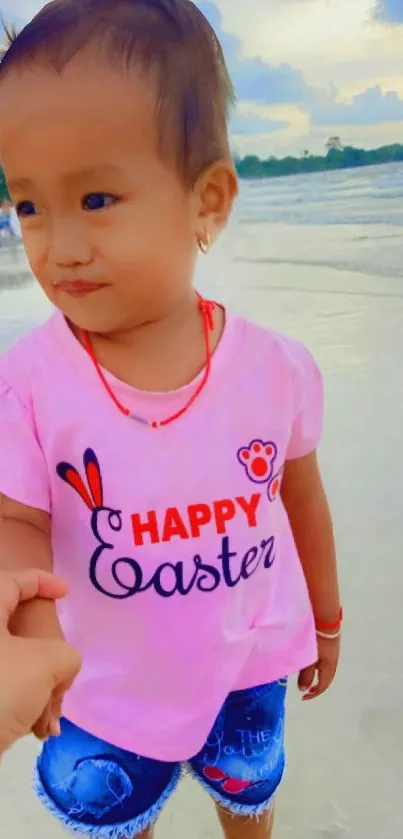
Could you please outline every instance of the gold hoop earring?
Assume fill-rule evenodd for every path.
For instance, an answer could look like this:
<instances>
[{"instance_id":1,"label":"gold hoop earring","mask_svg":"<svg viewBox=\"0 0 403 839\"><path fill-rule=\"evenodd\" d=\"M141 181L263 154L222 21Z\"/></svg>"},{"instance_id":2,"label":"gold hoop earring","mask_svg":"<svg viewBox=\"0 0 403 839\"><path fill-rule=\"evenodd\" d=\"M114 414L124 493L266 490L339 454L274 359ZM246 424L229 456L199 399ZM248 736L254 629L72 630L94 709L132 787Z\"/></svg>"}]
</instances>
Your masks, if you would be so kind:
<instances>
[{"instance_id":1,"label":"gold hoop earring","mask_svg":"<svg viewBox=\"0 0 403 839\"><path fill-rule=\"evenodd\" d=\"M211 245L211 236L209 232L204 233L204 238L199 237L198 240L198 245L199 249L202 254L207 255L210 249Z\"/></svg>"}]
</instances>

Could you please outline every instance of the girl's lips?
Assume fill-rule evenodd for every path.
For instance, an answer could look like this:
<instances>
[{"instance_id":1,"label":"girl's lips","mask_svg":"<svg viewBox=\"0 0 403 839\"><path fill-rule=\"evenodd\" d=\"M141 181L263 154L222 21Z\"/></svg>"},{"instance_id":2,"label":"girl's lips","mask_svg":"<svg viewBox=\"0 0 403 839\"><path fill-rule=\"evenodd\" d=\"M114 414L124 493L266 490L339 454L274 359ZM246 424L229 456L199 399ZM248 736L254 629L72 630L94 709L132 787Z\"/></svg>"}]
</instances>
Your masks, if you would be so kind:
<instances>
[{"instance_id":1,"label":"girl's lips","mask_svg":"<svg viewBox=\"0 0 403 839\"><path fill-rule=\"evenodd\" d=\"M72 296L83 296L94 293L106 287L104 284L91 283L80 280L75 281L63 281L57 284L57 288L66 293Z\"/></svg>"}]
</instances>

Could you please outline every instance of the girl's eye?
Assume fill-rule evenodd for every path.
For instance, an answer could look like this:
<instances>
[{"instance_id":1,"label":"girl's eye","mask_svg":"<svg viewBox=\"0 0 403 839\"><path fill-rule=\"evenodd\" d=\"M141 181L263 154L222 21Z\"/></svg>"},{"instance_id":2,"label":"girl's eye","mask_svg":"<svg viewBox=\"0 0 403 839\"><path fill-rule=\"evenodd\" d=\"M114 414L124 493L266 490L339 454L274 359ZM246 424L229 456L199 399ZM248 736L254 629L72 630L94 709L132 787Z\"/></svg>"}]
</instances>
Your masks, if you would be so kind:
<instances>
[{"instance_id":1,"label":"girl's eye","mask_svg":"<svg viewBox=\"0 0 403 839\"><path fill-rule=\"evenodd\" d=\"M109 194L101 193L92 193L87 195L83 198L82 205L83 209L87 211L96 211L105 209L111 206L117 202L117 197Z\"/></svg>"},{"instance_id":2,"label":"girl's eye","mask_svg":"<svg viewBox=\"0 0 403 839\"><path fill-rule=\"evenodd\" d=\"M30 201L21 201L16 206L16 210L18 217L26 217L33 216L37 215L37 209L34 203Z\"/></svg>"}]
</instances>

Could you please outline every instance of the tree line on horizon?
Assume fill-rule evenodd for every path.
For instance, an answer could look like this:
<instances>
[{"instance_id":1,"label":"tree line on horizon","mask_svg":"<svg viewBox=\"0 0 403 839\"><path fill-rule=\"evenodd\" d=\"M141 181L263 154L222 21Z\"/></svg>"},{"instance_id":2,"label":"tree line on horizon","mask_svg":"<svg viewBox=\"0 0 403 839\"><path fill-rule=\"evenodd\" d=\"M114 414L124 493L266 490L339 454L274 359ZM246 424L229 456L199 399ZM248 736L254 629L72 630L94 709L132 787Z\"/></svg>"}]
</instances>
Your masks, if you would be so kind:
<instances>
[{"instance_id":1,"label":"tree line on horizon","mask_svg":"<svg viewBox=\"0 0 403 839\"><path fill-rule=\"evenodd\" d=\"M299 174L363 167L403 161L403 144L396 143L369 150L347 145L343 146L340 137L331 137L326 145L326 155L315 155L306 150L299 157L291 156L280 158L272 156L264 160L255 155L248 155L242 158L235 156L235 163L238 174L241 179L268 178Z\"/></svg>"},{"instance_id":2,"label":"tree line on horizon","mask_svg":"<svg viewBox=\"0 0 403 839\"><path fill-rule=\"evenodd\" d=\"M291 175L370 166L403 161L403 144L398 143L384 146L371 150L367 150L350 146L343 146L340 137L331 137L326 145L327 151L325 155L313 155L306 149L300 157L288 156L282 158L270 157L264 160L255 155L248 155L244 157L234 156L235 165L240 179L270 178ZM0 165L0 202L10 198L3 169Z\"/></svg>"}]
</instances>

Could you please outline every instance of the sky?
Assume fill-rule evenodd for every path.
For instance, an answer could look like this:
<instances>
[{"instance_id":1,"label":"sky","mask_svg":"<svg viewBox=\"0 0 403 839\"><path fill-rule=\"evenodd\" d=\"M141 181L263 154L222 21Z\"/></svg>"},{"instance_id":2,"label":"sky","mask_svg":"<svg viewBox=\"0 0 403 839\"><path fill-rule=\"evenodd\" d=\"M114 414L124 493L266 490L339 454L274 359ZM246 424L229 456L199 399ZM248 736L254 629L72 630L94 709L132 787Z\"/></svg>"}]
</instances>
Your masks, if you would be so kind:
<instances>
[{"instance_id":1,"label":"sky","mask_svg":"<svg viewBox=\"0 0 403 839\"><path fill-rule=\"evenodd\" d=\"M306 149L316 153L323 151L329 136L338 135L344 143L368 148L403 140L403 0L195 0L214 27L222 43L237 94L238 104L231 121L232 146L240 154L258 154L264 157L271 155L299 154ZM21 22L29 20L44 4L39 0L0 0L0 7L6 19L19 18Z\"/></svg>"}]
</instances>

